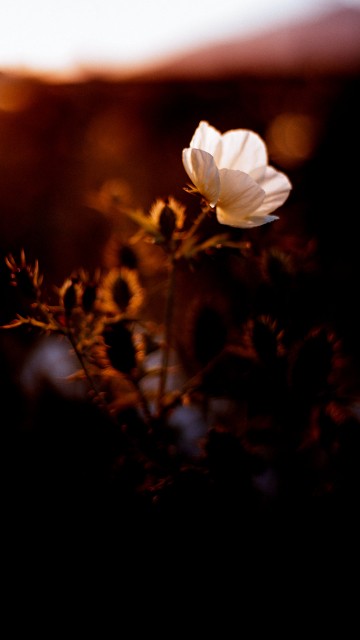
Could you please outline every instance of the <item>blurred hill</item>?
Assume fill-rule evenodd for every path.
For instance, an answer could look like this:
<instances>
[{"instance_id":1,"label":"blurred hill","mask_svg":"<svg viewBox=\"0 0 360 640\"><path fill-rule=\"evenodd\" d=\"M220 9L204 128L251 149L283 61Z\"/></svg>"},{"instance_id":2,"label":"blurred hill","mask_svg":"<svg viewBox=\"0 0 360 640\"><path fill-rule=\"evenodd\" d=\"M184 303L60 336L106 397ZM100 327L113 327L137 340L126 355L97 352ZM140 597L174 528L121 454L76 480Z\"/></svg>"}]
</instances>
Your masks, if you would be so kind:
<instances>
[{"instance_id":1,"label":"blurred hill","mask_svg":"<svg viewBox=\"0 0 360 640\"><path fill-rule=\"evenodd\" d=\"M287 24L246 37L233 37L225 42L213 42L208 45L174 57L147 70L143 77L162 78L196 78L225 77L241 74L264 74L286 75L316 73L357 73L360 68L360 9L345 7L326 11L305 20Z\"/></svg>"}]
</instances>

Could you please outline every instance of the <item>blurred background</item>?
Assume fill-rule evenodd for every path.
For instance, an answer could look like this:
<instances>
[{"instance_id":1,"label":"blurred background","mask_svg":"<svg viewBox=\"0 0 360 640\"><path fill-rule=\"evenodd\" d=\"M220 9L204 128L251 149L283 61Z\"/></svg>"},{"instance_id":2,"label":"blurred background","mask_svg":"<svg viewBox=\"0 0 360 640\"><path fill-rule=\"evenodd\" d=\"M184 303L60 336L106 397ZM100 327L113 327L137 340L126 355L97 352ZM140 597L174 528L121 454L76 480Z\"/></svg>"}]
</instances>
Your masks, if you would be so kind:
<instances>
[{"instance_id":1,"label":"blurred background","mask_svg":"<svg viewBox=\"0 0 360 640\"><path fill-rule=\"evenodd\" d=\"M279 223L253 233L289 250L304 251L311 241L327 275L330 307L348 350L357 357L360 353L358 297L359 259L356 225L358 216L358 168L360 40L360 1L301 0L191 1L134 0L130 3L112 0L60 2L3 0L0 33L0 242L1 324L12 319L15 310L4 256L24 249L30 261L38 260L47 281L59 286L76 267L92 270L103 262L103 253L112 232L110 221L92 204L107 184L117 184L129 201L147 210L156 198L172 195L190 206L193 201L183 190L188 180L181 163L181 150L187 146L200 120L207 120L221 131L236 128L254 129L267 142L271 164L289 175L294 189L280 213ZM4 379L18 354L15 337L3 333L0 337Z\"/></svg>"}]
</instances>

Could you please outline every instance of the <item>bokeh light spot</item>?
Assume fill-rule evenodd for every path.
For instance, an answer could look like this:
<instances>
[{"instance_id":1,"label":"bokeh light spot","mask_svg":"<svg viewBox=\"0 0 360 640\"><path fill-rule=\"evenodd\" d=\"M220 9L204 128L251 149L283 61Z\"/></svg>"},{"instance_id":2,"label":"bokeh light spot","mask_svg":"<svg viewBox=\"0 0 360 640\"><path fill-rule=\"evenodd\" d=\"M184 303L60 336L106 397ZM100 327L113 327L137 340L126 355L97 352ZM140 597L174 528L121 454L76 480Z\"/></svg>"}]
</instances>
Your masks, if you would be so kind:
<instances>
[{"instance_id":1,"label":"bokeh light spot","mask_svg":"<svg viewBox=\"0 0 360 640\"><path fill-rule=\"evenodd\" d=\"M298 113L285 112L278 115L271 121L266 135L266 139L270 155L276 162L285 167L291 167L300 165L311 157L315 149L317 137L317 127L315 119L310 115Z\"/></svg>"}]
</instances>

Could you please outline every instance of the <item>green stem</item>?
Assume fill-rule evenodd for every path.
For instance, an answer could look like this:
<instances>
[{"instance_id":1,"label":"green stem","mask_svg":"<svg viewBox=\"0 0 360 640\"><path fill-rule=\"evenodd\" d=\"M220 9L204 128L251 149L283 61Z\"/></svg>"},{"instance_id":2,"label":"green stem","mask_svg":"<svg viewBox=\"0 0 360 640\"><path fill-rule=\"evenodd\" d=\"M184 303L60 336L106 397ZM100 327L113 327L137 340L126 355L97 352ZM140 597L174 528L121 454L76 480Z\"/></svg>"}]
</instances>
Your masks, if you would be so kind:
<instances>
[{"instance_id":1,"label":"green stem","mask_svg":"<svg viewBox=\"0 0 360 640\"><path fill-rule=\"evenodd\" d=\"M145 423L150 427L152 420L152 415L150 411L146 397L143 392L137 380L130 375L125 375L126 380L131 383L135 390L137 394L139 399L139 403L142 410Z\"/></svg>"},{"instance_id":2,"label":"green stem","mask_svg":"<svg viewBox=\"0 0 360 640\"><path fill-rule=\"evenodd\" d=\"M77 358L84 372L86 378L99 406L103 409L109 414L108 408L102 397L100 392L88 369L85 359L77 347L76 341L74 337L69 318L66 318L66 335L69 340Z\"/></svg>"},{"instance_id":3,"label":"green stem","mask_svg":"<svg viewBox=\"0 0 360 640\"><path fill-rule=\"evenodd\" d=\"M171 259L169 280L167 294L165 314L165 326L164 345L162 355L162 360L160 372L160 377L157 402L157 412L160 416L166 387L171 341L171 337L173 309L175 286L175 268L177 260L181 255L181 246L179 251L174 254ZM209 208L207 205L201 212L192 225L185 237L184 243L185 241L193 236L209 212Z\"/></svg>"},{"instance_id":4,"label":"green stem","mask_svg":"<svg viewBox=\"0 0 360 640\"><path fill-rule=\"evenodd\" d=\"M204 206L204 207L198 216L195 220L191 228L190 229L189 235L192 236L206 217L210 211L210 207L208 206Z\"/></svg>"},{"instance_id":5,"label":"green stem","mask_svg":"<svg viewBox=\"0 0 360 640\"><path fill-rule=\"evenodd\" d=\"M165 321L164 344L162 352L162 359L158 392L157 407L158 414L162 413L161 412L163 399L166 388L169 358L170 354L172 321L175 284L175 263L172 259L171 263L165 311Z\"/></svg>"},{"instance_id":6,"label":"green stem","mask_svg":"<svg viewBox=\"0 0 360 640\"><path fill-rule=\"evenodd\" d=\"M179 259L183 254L184 256L186 252L187 244L191 239L194 235L208 214L210 210L209 206L204 207L198 216L194 221L192 225L188 231L184 233L183 239L180 245L175 254L175 259Z\"/></svg>"}]
</instances>

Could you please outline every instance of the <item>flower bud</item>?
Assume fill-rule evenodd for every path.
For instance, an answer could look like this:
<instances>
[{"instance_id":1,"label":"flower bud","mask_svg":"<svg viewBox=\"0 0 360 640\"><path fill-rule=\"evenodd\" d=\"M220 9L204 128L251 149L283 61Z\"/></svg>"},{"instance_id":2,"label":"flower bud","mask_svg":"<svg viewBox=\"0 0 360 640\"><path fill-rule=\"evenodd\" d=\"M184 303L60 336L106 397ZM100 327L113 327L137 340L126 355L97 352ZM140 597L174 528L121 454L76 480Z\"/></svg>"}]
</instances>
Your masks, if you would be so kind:
<instances>
[{"instance_id":1,"label":"flower bud","mask_svg":"<svg viewBox=\"0 0 360 640\"><path fill-rule=\"evenodd\" d=\"M97 289L96 285L92 284L87 284L85 287L82 297L82 304L83 310L87 313L89 313L93 308L96 298L97 293Z\"/></svg>"},{"instance_id":2,"label":"flower bud","mask_svg":"<svg viewBox=\"0 0 360 640\"><path fill-rule=\"evenodd\" d=\"M107 326L103 334L105 342L108 358L114 368L123 373L129 373L136 367L136 352L132 337L131 331L127 327L124 322L121 321Z\"/></svg>"},{"instance_id":3,"label":"flower bud","mask_svg":"<svg viewBox=\"0 0 360 640\"><path fill-rule=\"evenodd\" d=\"M63 293L63 305L66 315L70 315L72 311L76 305L77 301L77 295L76 284L72 281L65 289Z\"/></svg>"},{"instance_id":4,"label":"flower bud","mask_svg":"<svg viewBox=\"0 0 360 640\"><path fill-rule=\"evenodd\" d=\"M136 315L143 301L143 294L136 271L125 268L113 268L106 276L103 280L100 287L99 296L100 304L104 312L115 315L119 314Z\"/></svg>"},{"instance_id":5,"label":"flower bud","mask_svg":"<svg viewBox=\"0 0 360 640\"><path fill-rule=\"evenodd\" d=\"M126 244L120 247L119 253L119 257L121 266L125 267L131 270L137 269L138 265L138 261L135 251L128 245Z\"/></svg>"},{"instance_id":6,"label":"flower bud","mask_svg":"<svg viewBox=\"0 0 360 640\"><path fill-rule=\"evenodd\" d=\"M115 303L119 309L123 312L125 312L129 305L131 298L131 293L128 282L123 277L119 276L113 285L113 298Z\"/></svg>"},{"instance_id":7,"label":"flower bud","mask_svg":"<svg viewBox=\"0 0 360 640\"><path fill-rule=\"evenodd\" d=\"M156 226L163 242L169 243L172 239L176 231L182 230L185 216L185 207L171 196L164 200L159 198L152 206L150 210L150 217L152 221Z\"/></svg>"},{"instance_id":8,"label":"flower bud","mask_svg":"<svg viewBox=\"0 0 360 640\"><path fill-rule=\"evenodd\" d=\"M19 265L11 254L5 258L5 262L11 273L10 277L12 285L17 287L26 300L34 303L39 296L41 283L43 279L39 272L38 262L36 261L34 266L32 266L27 263L24 250L22 250Z\"/></svg>"},{"instance_id":9,"label":"flower bud","mask_svg":"<svg viewBox=\"0 0 360 640\"><path fill-rule=\"evenodd\" d=\"M159 217L159 225L160 231L162 235L167 241L171 240L171 239L176 228L176 217L174 211L167 205L165 205L162 210Z\"/></svg>"},{"instance_id":10,"label":"flower bud","mask_svg":"<svg viewBox=\"0 0 360 640\"><path fill-rule=\"evenodd\" d=\"M33 277L30 271L26 268L19 268L15 274L14 271L11 275L12 281L13 284L18 287L24 297L29 301L34 302L37 298L37 287L35 286Z\"/></svg>"}]
</instances>

